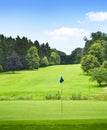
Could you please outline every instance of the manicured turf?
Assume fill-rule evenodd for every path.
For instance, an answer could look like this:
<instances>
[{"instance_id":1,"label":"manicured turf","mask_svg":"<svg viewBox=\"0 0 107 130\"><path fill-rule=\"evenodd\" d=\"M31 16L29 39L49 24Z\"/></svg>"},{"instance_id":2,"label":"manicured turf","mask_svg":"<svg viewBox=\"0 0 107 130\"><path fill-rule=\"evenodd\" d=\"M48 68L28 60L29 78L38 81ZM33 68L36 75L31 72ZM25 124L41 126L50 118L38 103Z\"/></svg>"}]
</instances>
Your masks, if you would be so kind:
<instances>
[{"instance_id":1,"label":"manicured turf","mask_svg":"<svg viewBox=\"0 0 107 130\"><path fill-rule=\"evenodd\" d=\"M66 129L81 130L86 128L89 130L90 128L93 129L99 129L97 130L105 129L107 126L107 103L104 101L63 101L64 109L63 108L63 113L61 113L60 105L60 101L1 101L0 104L0 129L15 129L15 127L18 129L62 129L62 130Z\"/></svg>"},{"instance_id":2,"label":"manicured turf","mask_svg":"<svg viewBox=\"0 0 107 130\"><path fill-rule=\"evenodd\" d=\"M81 69L80 65L64 65L60 66L52 66L45 68L40 68L39 70L31 71L23 71L17 72L14 74L10 73L12 72L1 73L0 76L0 99L32 99L36 100L41 99L45 99L45 96L48 95L54 95L58 93L60 93L61 85L59 82L60 77L63 76L63 77L65 81L63 84L63 95L64 99L68 99L70 98L72 94L76 93L76 94L80 93L83 95L87 95L85 96L92 94L106 93L106 89L98 87L97 83L95 83L89 82L89 76L85 75Z\"/></svg>"},{"instance_id":3,"label":"manicured turf","mask_svg":"<svg viewBox=\"0 0 107 130\"><path fill-rule=\"evenodd\" d=\"M0 76L0 101L0 116L0 130L51 130L49 129L56 130L107 130L107 105L106 101L93 101L87 100L81 101L65 100L70 98L72 94L80 94L80 93L84 96L91 97L93 100L92 96L101 94L100 98L104 99L102 95L105 95L107 91L106 87L104 88L99 88L96 82L93 83L89 82L89 76L84 75L79 65L66 65L61 66L52 66L45 68L41 68L36 71L20 71L13 74L11 72L1 73ZM63 114L61 111L61 100L44 100L47 95L54 95L60 92L62 86L63 90ZM63 76L65 81L62 85L58 82L61 76ZM21 99L27 99L24 101ZM2 101L7 100L9 101Z\"/></svg>"},{"instance_id":4,"label":"manicured turf","mask_svg":"<svg viewBox=\"0 0 107 130\"><path fill-rule=\"evenodd\" d=\"M63 113L61 113L61 107L60 109L61 102L59 101L1 101L0 104L0 120L59 120L84 119L102 119L107 118L107 103L102 101L82 101L63 101Z\"/></svg>"}]
</instances>

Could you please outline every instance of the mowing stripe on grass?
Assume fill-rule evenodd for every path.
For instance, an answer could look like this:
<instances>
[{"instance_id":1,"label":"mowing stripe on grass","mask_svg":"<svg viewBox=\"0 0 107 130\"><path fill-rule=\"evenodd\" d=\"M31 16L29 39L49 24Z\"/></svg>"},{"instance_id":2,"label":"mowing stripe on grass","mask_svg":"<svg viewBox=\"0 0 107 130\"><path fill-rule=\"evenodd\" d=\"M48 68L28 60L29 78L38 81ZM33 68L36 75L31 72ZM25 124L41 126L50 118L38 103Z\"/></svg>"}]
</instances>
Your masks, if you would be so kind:
<instances>
[{"instance_id":1,"label":"mowing stripe on grass","mask_svg":"<svg viewBox=\"0 0 107 130\"><path fill-rule=\"evenodd\" d=\"M107 103L103 101L66 101L63 102L64 107L63 108L63 113L61 113L60 108L60 101L1 101L0 104L0 121L19 120L68 120L91 119L107 119Z\"/></svg>"}]
</instances>

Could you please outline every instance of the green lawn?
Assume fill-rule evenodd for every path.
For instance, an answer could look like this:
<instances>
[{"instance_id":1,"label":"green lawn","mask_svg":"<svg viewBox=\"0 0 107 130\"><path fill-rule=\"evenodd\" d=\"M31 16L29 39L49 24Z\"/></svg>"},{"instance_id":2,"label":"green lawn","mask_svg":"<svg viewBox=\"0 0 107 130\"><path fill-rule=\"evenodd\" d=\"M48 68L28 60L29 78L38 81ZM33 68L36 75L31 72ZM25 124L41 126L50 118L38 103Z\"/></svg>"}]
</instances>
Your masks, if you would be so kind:
<instances>
[{"instance_id":1,"label":"green lawn","mask_svg":"<svg viewBox=\"0 0 107 130\"><path fill-rule=\"evenodd\" d=\"M106 87L100 88L96 82L89 82L89 76L85 75L82 71L80 65L64 65L60 66L52 66L45 68L40 68L39 70L29 71L20 71L13 74L10 72L0 73L0 101L0 116L0 130L51 130L49 129L56 130L107 130L107 105L106 101L96 101L86 100L79 101L67 100L65 99L70 99L71 95L80 94L81 92L82 96L85 96L91 99L97 99L95 98L106 100L106 95L107 91ZM61 92L61 86L63 89L63 114L61 111L61 100L44 100L46 95L54 95ZM58 82L61 76L63 76L65 81L62 85ZM26 99L24 101L21 99Z\"/></svg>"},{"instance_id":2,"label":"green lawn","mask_svg":"<svg viewBox=\"0 0 107 130\"><path fill-rule=\"evenodd\" d=\"M72 94L77 93L77 94L80 93L83 95L87 95L86 96L91 94L91 95L95 94L106 93L106 89L98 87L97 83L95 83L89 82L89 76L85 75L81 69L80 65L64 65L60 66L52 66L45 68L40 68L39 70L31 71L20 71L13 74L11 72L1 73L0 76L0 99L41 99L45 99L45 96L50 94L53 95L60 93L60 90L63 85L63 98L65 99L69 99L69 96L70 98ZM65 81L61 87L61 84L59 82L60 76L63 76Z\"/></svg>"},{"instance_id":3,"label":"green lawn","mask_svg":"<svg viewBox=\"0 0 107 130\"><path fill-rule=\"evenodd\" d=\"M61 103L60 101L1 101L0 104L0 121L3 120L63 120L80 119L107 119L107 103L104 101L63 101L63 113L61 113L61 107L60 109Z\"/></svg>"},{"instance_id":4,"label":"green lawn","mask_svg":"<svg viewBox=\"0 0 107 130\"><path fill-rule=\"evenodd\" d=\"M107 126L107 103L104 101L63 101L63 113L61 113L60 102L61 101L1 101L0 104L0 130L3 129L30 129L28 130L37 129L58 129L62 130L66 129L79 130L85 129L90 130L90 129L101 130L106 130Z\"/></svg>"}]
</instances>

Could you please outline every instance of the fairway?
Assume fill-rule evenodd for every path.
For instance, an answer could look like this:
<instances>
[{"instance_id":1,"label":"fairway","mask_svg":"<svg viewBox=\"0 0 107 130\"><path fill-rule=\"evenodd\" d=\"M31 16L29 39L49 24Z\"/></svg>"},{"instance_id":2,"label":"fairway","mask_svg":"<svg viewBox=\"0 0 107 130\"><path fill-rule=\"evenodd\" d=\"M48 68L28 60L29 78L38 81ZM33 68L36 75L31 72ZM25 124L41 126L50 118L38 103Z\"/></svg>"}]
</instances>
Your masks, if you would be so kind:
<instances>
[{"instance_id":1,"label":"fairway","mask_svg":"<svg viewBox=\"0 0 107 130\"><path fill-rule=\"evenodd\" d=\"M48 95L54 95L59 94L62 86L63 88L63 98L68 100L72 95L73 94L80 94L83 96L89 97L91 95L100 94L104 95L102 94L106 93L106 89L102 88L99 88L96 82L92 83L93 82L89 82L89 76L85 75L82 70L80 65L61 65L57 66L52 66L44 68L40 68L39 70L27 71L19 71L14 74L11 73L13 72L9 72L1 73L0 76L0 100L6 99L7 100L44 100L47 94ZM64 79L63 87L60 83L59 84L59 80L62 75Z\"/></svg>"}]
</instances>

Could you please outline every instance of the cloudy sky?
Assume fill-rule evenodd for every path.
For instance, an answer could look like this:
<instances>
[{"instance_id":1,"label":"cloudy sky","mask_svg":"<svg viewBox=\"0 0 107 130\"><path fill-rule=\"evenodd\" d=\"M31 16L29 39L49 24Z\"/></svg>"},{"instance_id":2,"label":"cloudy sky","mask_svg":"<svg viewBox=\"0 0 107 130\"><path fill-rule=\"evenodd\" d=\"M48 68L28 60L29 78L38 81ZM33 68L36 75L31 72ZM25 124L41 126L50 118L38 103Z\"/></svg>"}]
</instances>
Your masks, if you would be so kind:
<instances>
[{"instance_id":1,"label":"cloudy sky","mask_svg":"<svg viewBox=\"0 0 107 130\"><path fill-rule=\"evenodd\" d=\"M6 36L11 36L15 38L18 34L20 37L25 36L33 41L37 40L41 43L45 43L48 42L51 47L63 51L68 54L70 54L75 48L80 47L84 47L84 44L83 37L86 36L90 39L90 33L92 32L101 31L107 33L107 0L0 0L0 34L4 34Z\"/></svg>"}]
</instances>

